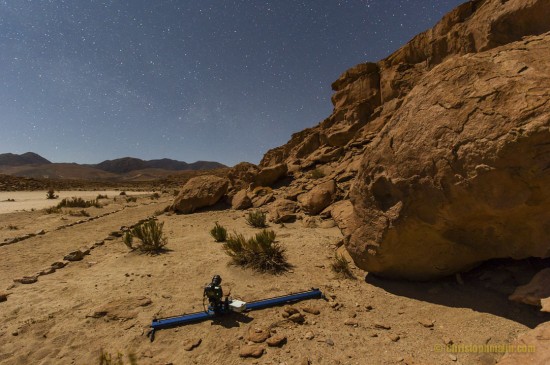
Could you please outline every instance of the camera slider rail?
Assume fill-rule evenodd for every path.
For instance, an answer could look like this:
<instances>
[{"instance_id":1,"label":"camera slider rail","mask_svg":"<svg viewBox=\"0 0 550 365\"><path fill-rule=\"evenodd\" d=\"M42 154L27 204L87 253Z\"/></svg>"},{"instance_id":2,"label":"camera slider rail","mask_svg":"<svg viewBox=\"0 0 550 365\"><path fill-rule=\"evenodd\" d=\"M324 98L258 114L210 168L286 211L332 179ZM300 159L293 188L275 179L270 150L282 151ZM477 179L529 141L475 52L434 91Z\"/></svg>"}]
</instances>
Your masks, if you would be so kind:
<instances>
[{"instance_id":1,"label":"camera slider rail","mask_svg":"<svg viewBox=\"0 0 550 365\"><path fill-rule=\"evenodd\" d=\"M257 310L275 306L287 304L310 299L319 299L323 297L322 292L316 288L312 288L311 290L302 292L285 295L246 303L244 306L240 304L238 312L242 311L244 309L246 311ZM152 343L156 330L165 329L199 322L221 315L220 313L216 313L210 308L206 311L192 313L158 319L153 319L151 326L151 330L147 333ZM230 305L230 312L234 310Z\"/></svg>"}]
</instances>

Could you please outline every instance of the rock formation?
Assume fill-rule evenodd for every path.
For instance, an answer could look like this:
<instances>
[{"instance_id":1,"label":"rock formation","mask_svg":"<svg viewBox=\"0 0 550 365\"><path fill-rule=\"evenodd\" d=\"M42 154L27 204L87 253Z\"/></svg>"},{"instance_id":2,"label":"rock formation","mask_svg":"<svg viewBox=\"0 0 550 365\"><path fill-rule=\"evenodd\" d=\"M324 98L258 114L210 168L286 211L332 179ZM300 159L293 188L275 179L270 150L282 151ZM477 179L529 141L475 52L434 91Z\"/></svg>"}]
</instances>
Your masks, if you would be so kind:
<instances>
[{"instance_id":1,"label":"rock formation","mask_svg":"<svg viewBox=\"0 0 550 365\"><path fill-rule=\"evenodd\" d=\"M414 279L427 279L459 272L491 258L508 257L517 258L550 256L550 212L546 208L550 202L550 192L545 188L550 182L550 35L550 2L542 0L474 0L461 5L448 14L433 28L417 36L406 45L382 61L357 65L345 72L332 84L334 112L317 126L294 134L287 144L267 152L259 166L264 169L285 164L295 180L282 192L287 199L298 199L303 211L314 215L303 198L318 185L332 179L341 193L338 198L350 199L351 204L329 207L325 212L334 215L345 236L348 250L359 267L381 275ZM327 177L316 180L307 175L315 168Z\"/></svg>"}]
</instances>

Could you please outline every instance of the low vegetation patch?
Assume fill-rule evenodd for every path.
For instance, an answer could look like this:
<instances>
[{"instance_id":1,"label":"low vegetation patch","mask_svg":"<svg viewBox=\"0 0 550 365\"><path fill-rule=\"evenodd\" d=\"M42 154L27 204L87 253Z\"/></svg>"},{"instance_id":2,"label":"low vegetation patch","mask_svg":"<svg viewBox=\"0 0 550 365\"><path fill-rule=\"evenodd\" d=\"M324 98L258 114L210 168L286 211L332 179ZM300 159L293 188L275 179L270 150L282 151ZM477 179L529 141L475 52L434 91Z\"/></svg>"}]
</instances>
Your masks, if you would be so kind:
<instances>
[{"instance_id":1,"label":"low vegetation patch","mask_svg":"<svg viewBox=\"0 0 550 365\"><path fill-rule=\"evenodd\" d=\"M46 208L45 211L48 214L57 214L62 212L61 208L54 206L55 207Z\"/></svg>"},{"instance_id":2,"label":"low vegetation patch","mask_svg":"<svg viewBox=\"0 0 550 365\"><path fill-rule=\"evenodd\" d=\"M69 211L69 215L77 217L90 217L90 213L82 209L83 210L75 211Z\"/></svg>"},{"instance_id":3,"label":"low vegetation patch","mask_svg":"<svg viewBox=\"0 0 550 365\"><path fill-rule=\"evenodd\" d=\"M85 200L79 197L78 198L74 197L69 199L68 198L64 198L57 206L57 208L61 208L65 207L70 208L86 208L93 207L100 208L102 207L99 203L97 199L87 200Z\"/></svg>"},{"instance_id":4,"label":"low vegetation patch","mask_svg":"<svg viewBox=\"0 0 550 365\"><path fill-rule=\"evenodd\" d=\"M96 198L96 200L103 199L108 199L108 196L106 195L98 194Z\"/></svg>"},{"instance_id":5,"label":"low vegetation patch","mask_svg":"<svg viewBox=\"0 0 550 365\"><path fill-rule=\"evenodd\" d=\"M51 188L47 191L46 195L48 200L49 199L57 199L58 197L58 195L56 195L54 190L55 189Z\"/></svg>"},{"instance_id":6,"label":"low vegetation patch","mask_svg":"<svg viewBox=\"0 0 550 365\"><path fill-rule=\"evenodd\" d=\"M247 223L251 226L257 228L265 228L267 227L266 220L266 213L259 210L255 211L250 211L246 219Z\"/></svg>"},{"instance_id":7,"label":"low vegetation patch","mask_svg":"<svg viewBox=\"0 0 550 365\"><path fill-rule=\"evenodd\" d=\"M114 357L109 353L102 351L99 360L99 365L122 365L126 364L124 362L123 355L119 353ZM129 365L136 365L138 364L136 358L137 357L133 354L128 354Z\"/></svg>"},{"instance_id":8,"label":"low vegetation patch","mask_svg":"<svg viewBox=\"0 0 550 365\"><path fill-rule=\"evenodd\" d=\"M137 197L135 197L127 196L126 198L126 202L128 203L132 202L136 202L137 201Z\"/></svg>"},{"instance_id":9,"label":"low vegetation patch","mask_svg":"<svg viewBox=\"0 0 550 365\"><path fill-rule=\"evenodd\" d=\"M276 274L287 270L291 267L287 261L285 248L275 241L276 235L274 231L265 229L251 238L247 239L241 234L236 233L229 236L223 246L224 251L230 257L233 264L244 267L253 269L260 272L266 272Z\"/></svg>"},{"instance_id":10,"label":"low vegetation patch","mask_svg":"<svg viewBox=\"0 0 550 365\"><path fill-rule=\"evenodd\" d=\"M158 200L160 198L160 194L156 192L152 194L150 198L152 199L150 200Z\"/></svg>"},{"instance_id":11,"label":"low vegetation patch","mask_svg":"<svg viewBox=\"0 0 550 365\"><path fill-rule=\"evenodd\" d=\"M163 232L164 223L151 219L141 224L136 226L124 234L123 241L127 247L133 250L137 250L144 253L157 254L163 252L167 243L167 239ZM134 237L140 240L139 244L134 246Z\"/></svg>"},{"instance_id":12,"label":"low vegetation patch","mask_svg":"<svg viewBox=\"0 0 550 365\"><path fill-rule=\"evenodd\" d=\"M5 200L3 201L5 202L15 202L15 199L9 198Z\"/></svg>"},{"instance_id":13,"label":"low vegetation patch","mask_svg":"<svg viewBox=\"0 0 550 365\"><path fill-rule=\"evenodd\" d=\"M351 269L349 265L349 263L345 257L338 254L336 254L335 257L331 263L331 270L338 276L344 278L350 279L354 279L355 277L351 271Z\"/></svg>"},{"instance_id":14,"label":"low vegetation patch","mask_svg":"<svg viewBox=\"0 0 550 365\"><path fill-rule=\"evenodd\" d=\"M18 230L19 228L18 226L11 224L6 227L10 230Z\"/></svg>"},{"instance_id":15,"label":"low vegetation patch","mask_svg":"<svg viewBox=\"0 0 550 365\"><path fill-rule=\"evenodd\" d=\"M211 236L214 238L216 242L225 242L227 238L227 232L226 228L221 225L217 222L216 221L215 225L210 231Z\"/></svg>"}]
</instances>

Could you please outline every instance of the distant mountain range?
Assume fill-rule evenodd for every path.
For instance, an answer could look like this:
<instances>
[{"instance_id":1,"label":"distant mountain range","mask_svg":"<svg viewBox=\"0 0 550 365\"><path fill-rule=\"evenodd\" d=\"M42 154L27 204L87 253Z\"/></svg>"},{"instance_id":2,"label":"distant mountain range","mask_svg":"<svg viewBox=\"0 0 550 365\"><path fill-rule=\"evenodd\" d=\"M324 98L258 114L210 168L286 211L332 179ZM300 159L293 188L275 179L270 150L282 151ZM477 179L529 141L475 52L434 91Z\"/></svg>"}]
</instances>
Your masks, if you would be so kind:
<instances>
[{"instance_id":1,"label":"distant mountain range","mask_svg":"<svg viewBox=\"0 0 550 365\"><path fill-rule=\"evenodd\" d=\"M127 157L111 160L107 160L97 164L54 163L33 152L28 152L20 155L9 153L0 154L0 174L38 178L101 180L107 179L112 180L149 180L164 177L176 171L207 170L228 167L218 162L202 161L191 163L169 159L143 160L137 158Z\"/></svg>"}]
</instances>

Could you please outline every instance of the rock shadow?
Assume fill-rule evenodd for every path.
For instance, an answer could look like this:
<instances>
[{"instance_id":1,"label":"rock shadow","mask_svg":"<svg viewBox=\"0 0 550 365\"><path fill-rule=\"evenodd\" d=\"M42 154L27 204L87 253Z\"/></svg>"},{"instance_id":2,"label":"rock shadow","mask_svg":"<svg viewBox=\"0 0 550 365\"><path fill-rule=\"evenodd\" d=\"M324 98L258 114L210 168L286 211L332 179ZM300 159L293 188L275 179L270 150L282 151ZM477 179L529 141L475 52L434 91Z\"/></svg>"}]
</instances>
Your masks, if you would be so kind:
<instances>
[{"instance_id":1,"label":"rock shadow","mask_svg":"<svg viewBox=\"0 0 550 365\"><path fill-rule=\"evenodd\" d=\"M471 270L458 276L454 276L427 282L416 282L383 278L370 274L365 277L365 282L395 295L407 297L426 302L457 308L469 308L478 312L488 313L520 323L532 329L541 323L550 321L550 313L540 312L540 308L510 301L507 297L513 293L516 287L528 283L534 274L544 268L550 267L550 259L538 259L532 258L524 260L500 259L490 260Z\"/></svg>"}]
</instances>

